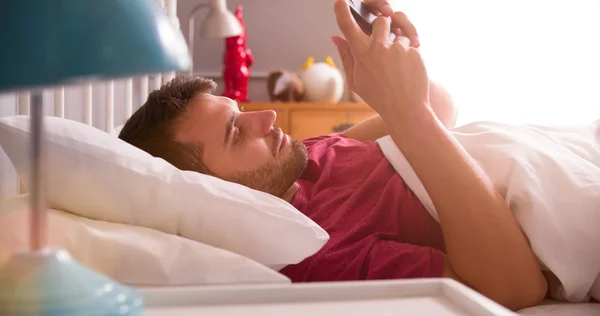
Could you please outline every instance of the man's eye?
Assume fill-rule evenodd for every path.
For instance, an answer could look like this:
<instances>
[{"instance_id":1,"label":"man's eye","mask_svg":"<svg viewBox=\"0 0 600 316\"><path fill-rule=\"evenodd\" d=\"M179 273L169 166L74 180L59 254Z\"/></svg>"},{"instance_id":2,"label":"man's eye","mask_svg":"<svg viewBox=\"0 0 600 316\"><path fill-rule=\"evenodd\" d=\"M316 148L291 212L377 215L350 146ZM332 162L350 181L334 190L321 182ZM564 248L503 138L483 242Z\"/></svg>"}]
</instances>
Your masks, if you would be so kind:
<instances>
[{"instance_id":1,"label":"man's eye","mask_svg":"<svg viewBox=\"0 0 600 316\"><path fill-rule=\"evenodd\" d=\"M241 141L243 137L243 135L241 129L238 128L236 134L234 142L237 143Z\"/></svg>"}]
</instances>

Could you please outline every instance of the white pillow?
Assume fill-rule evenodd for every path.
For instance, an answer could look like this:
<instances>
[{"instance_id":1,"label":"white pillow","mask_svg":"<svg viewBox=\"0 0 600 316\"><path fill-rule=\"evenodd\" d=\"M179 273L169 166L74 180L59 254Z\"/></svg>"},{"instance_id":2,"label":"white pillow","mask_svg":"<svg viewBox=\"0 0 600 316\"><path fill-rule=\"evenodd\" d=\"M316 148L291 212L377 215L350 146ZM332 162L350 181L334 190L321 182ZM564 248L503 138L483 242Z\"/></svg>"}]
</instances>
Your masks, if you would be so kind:
<instances>
[{"instance_id":1,"label":"white pillow","mask_svg":"<svg viewBox=\"0 0 600 316\"><path fill-rule=\"evenodd\" d=\"M159 286L270 283L290 283L289 279L281 274L252 260L234 253L177 236L142 227L97 221L51 209L47 213L48 227L47 234L49 247L65 249L80 263L121 283L137 286ZM0 266L4 263L13 252L27 250L29 246L29 211L27 195L21 195L0 201Z\"/></svg>"},{"instance_id":2,"label":"white pillow","mask_svg":"<svg viewBox=\"0 0 600 316\"><path fill-rule=\"evenodd\" d=\"M181 236L235 252L276 269L299 262L318 251L328 241L329 236L322 228L285 201L272 195L199 173L179 170L162 159L157 158L103 131L75 121L54 117L44 117L46 157L44 161L49 185L46 193L50 207L71 212L87 218L146 227ZM30 121L28 116L0 117L0 145L12 162L25 186L29 187L29 127Z\"/></svg>"},{"instance_id":3,"label":"white pillow","mask_svg":"<svg viewBox=\"0 0 600 316\"><path fill-rule=\"evenodd\" d=\"M116 126L110 134L114 136L118 137L121 131L124 126L125 125L118 125L120 126Z\"/></svg>"}]
</instances>

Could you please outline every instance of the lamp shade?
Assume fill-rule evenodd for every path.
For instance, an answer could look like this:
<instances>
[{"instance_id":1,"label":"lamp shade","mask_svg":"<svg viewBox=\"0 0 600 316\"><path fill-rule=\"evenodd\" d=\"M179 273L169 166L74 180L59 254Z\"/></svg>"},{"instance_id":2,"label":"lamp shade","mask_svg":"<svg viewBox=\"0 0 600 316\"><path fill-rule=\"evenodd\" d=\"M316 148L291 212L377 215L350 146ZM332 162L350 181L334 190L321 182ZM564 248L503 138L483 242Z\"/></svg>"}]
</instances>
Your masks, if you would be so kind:
<instances>
[{"instance_id":1,"label":"lamp shade","mask_svg":"<svg viewBox=\"0 0 600 316\"><path fill-rule=\"evenodd\" d=\"M202 27L202 35L205 37L210 37L223 38L240 35L243 32L242 27L239 21L234 14L227 9L225 0L212 0L209 13L204 20Z\"/></svg>"},{"instance_id":2,"label":"lamp shade","mask_svg":"<svg viewBox=\"0 0 600 316\"><path fill-rule=\"evenodd\" d=\"M0 53L0 91L23 89L49 85L57 85L79 80L115 78L148 73L187 70L191 63L186 43L180 31L175 27L155 0L20 0L4 2L0 11L0 42L4 43Z\"/></svg>"}]
</instances>

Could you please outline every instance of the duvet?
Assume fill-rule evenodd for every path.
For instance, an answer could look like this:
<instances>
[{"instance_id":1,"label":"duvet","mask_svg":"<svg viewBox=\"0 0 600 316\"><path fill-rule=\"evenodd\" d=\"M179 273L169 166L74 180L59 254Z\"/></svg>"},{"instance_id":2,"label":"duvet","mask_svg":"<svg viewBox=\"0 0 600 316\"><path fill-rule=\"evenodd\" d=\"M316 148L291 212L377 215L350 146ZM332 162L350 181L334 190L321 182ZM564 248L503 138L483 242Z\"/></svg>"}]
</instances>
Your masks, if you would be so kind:
<instances>
[{"instance_id":1,"label":"duvet","mask_svg":"<svg viewBox=\"0 0 600 316\"><path fill-rule=\"evenodd\" d=\"M543 270L550 270L559 281L550 285L551 295L559 301L583 302L592 297L600 301L600 120L593 124L577 126L542 126L536 125L516 126L490 122L477 122L464 125L450 130L453 135L486 173L505 199L529 240ZM406 159L390 137L386 136L377 140L386 157L435 219L439 220L435 207L422 184Z\"/></svg>"}]
</instances>

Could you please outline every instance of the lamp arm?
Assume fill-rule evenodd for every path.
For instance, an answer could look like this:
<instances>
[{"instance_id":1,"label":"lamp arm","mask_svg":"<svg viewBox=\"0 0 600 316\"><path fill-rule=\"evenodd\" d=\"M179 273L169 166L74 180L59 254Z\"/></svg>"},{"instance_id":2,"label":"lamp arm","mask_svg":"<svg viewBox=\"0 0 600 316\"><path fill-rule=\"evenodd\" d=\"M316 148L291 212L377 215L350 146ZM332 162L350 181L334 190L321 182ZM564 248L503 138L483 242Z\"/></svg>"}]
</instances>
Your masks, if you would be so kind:
<instances>
[{"instance_id":1,"label":"lamp arm","mask_svg":"<svg viewBox=\"0 0 600 316\"><path fill-rule=\"evenodd\" d=\"M30 202L32 209L32 213L30 218L31 224L30 238L31 250L35 251L39 251L47 246L47 234L46 230L47 224L45 198L45 170L43 134L43 114L42 91L38 90L32 92L31 117L30 115L31 128L30 162L31 164L30 185Z\"/></svg>"},{"instance_id":2,"label":"lamp arm","mask_svg":"<svg viewBox=\"0 0 600 316\"><path fill-rule=\"evenodd\" d=\"M201 9L209 7L209 3L200 3L191 9L188 19L188 39L189 51L191 60L191 64L189 70L189 75L192 75L194 70L194 49L195 27L195 16L197 12Z\"/></svg>"}]
</instances>

